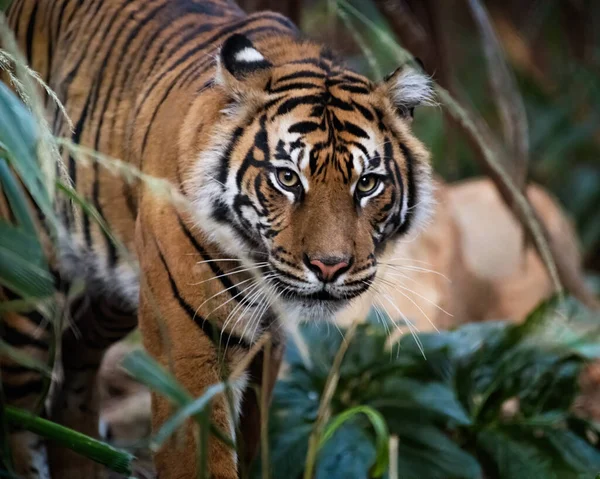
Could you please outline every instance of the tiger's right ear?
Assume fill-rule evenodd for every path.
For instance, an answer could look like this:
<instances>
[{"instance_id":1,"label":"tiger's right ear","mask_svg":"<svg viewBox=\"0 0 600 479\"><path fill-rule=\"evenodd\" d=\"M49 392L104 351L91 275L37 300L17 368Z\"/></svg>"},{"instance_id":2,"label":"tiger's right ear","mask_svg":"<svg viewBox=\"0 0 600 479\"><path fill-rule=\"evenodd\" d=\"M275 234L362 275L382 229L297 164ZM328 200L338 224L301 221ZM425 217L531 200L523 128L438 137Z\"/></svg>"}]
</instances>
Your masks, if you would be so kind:
<instances>
[{"instance_id":1,"label":"tiger's right ear","mask_svg":"<svg viewBox=\"0 0 600 479\"><path fill-rule=\"evenodd\" d=\"M245 90L252 89L253 84L265 77L259 73L264 73L270 69L272 65L254 46L250 39L244 35L240 34L234 34L227 39L221 48L219 53L216 82L235 93L240 94Z\"/></svg>"}]
</instances>

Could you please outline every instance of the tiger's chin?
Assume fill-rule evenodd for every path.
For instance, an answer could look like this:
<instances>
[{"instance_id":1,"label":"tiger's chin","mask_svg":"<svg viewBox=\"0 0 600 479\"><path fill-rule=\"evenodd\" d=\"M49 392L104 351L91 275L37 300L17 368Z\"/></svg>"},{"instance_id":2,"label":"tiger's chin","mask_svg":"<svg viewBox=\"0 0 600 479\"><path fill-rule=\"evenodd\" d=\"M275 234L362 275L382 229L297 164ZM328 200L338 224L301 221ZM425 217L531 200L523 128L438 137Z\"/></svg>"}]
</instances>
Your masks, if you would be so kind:
<instances>
[{"instance_id":1,"label":"tiger's chin","mask_svg":"<svg viewBox=\"0 0 600 479\"><path fill-rule=\"evenodd\" d=\"M332 321L337 312L348 305L349 301L344 299L337 299L332 297L320 298L316 295L306 296L295 295L295 296L286 298L282 303L286 321L297 323L311 321Z\"/></svg>"}]
</instances>

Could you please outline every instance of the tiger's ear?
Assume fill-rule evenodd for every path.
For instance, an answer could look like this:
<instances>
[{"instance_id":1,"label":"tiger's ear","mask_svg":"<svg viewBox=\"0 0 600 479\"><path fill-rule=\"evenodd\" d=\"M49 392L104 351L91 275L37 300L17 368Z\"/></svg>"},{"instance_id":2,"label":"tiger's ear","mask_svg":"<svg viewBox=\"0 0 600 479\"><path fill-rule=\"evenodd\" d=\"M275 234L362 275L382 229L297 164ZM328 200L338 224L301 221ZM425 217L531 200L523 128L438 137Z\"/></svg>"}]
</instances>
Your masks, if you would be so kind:
<instances>
[{"instance_id":1,"label":"tiger's ear","mask_svg":"<svg viewBox=\"0 0 600 479\"><path fill-rule=\"evenodd\" d=\"M267 71L273 66L254 45L247 37L241 34L234 34L227 39L222 46L219 53L216 82L238 93L242 90L252 86L254 80L262 78L264 76L259 74Z\"/></svg>"},{"instance_id":2,"label":"tiger's ear","mask_svg":"<svg viewBox=\"0 0 600 479\"><path fill-rule=\"evenodd\" d=\"M413 117L414 109L421 104L428 105L436 105L435 97L431 80L428 76L422 73L410 66L405 65L400 67L390 74L384 80L383 85L396 110L400 116L410 119Z\"/></svg>"}]
</instances>

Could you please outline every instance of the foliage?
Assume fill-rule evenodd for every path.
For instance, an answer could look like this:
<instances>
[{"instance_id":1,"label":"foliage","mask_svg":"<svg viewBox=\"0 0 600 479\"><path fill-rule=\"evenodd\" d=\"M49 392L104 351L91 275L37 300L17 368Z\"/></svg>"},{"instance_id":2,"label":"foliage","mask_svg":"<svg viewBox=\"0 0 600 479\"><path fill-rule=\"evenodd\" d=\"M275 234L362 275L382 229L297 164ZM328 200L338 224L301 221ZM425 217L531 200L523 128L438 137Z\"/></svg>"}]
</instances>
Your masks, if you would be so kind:
<instances>
[{"instance_id":1,"label":"foliage","mask_svg":"<svg viewBox=\"0 0 600 479\"><path fill-rule=\"evenodd\" d=\"M579 373L587 360L600 357L598 317L586 312L573 302L560 306L553 300L537 308L522 325L500 322L468 324L454 331L418 335L424 353L410 336L404 338L390 350L386 345L386 330L372 321L360 326L341 365L339 383L331 404L332 424L353 408L366 406L379 412L385 420L390 433L399 437L397 478L481 478L484 470L487 477L510 478L574 478L593 477L600 469L600 453L595 442L600 432L598 425L574 416L570 410L577 388ZM287 354L290 369L275 389L270 424L271 467L277 477L297 478L302 476L309 437L332 360L344 338L336 333L327 334L324 325L302 325L302 336L310 352L310 365L305 362L296 343L290 345ZM316 478L365 478L375 460L376 441L369 422L358 416L340 426L321 452L317 465Z\"/></svg>"},{"instance_id":2,"label":"foliage","mask_svg":"<svg viewBox=\"0 0 600 479\"><path fill-rule=\"evenodd\" d=\"M109 445L80 433L13 407L7 406L4 412L8 423L36 433L59 444L102 464L114 471L123 474L131 475L131 464L133 456L123 451L117 450Z\"/></svg>"}]
</instances>

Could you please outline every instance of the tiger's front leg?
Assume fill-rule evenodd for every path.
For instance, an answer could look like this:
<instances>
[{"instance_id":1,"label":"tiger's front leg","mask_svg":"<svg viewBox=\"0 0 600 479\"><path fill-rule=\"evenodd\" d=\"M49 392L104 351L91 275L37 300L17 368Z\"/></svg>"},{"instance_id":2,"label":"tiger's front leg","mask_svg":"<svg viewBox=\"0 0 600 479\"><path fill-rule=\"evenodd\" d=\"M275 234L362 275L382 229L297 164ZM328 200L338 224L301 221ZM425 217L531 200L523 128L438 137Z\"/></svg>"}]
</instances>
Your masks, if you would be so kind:
<instances>
[{"instance_id":1,"label":"tiger's front leg","mask_svg":"<svg viewBox=\"0 0 600 479\"><path fill-rule=\"evenodd\" d=\"M219 340L226 342L227 336L220 337L218 315L206 317L211 308L200 307L206 299L208 289L202 288L198 264L201 260L194 239L175 213L154 216L138 222L137 247L141 273L140 288L139 323L146 351L173 373L180 384L195 398L200 397L209 386L221 382L248 350L233 341L224 354L220 353ZM181 431L174 435L154 456L159 479L185 479L198 477L198 424L189 419ZM210 477L222 479L238 478L237 456L235 451L211 435L209 439L207 460ZM227 436L233 437L244 382L237 380L232 402L221 395L212 400L212 423ZM174 408L164 397L154 394L152 398L152 414L153 432L157 431L174 412Z\"/></svg>"}]
</instances>

